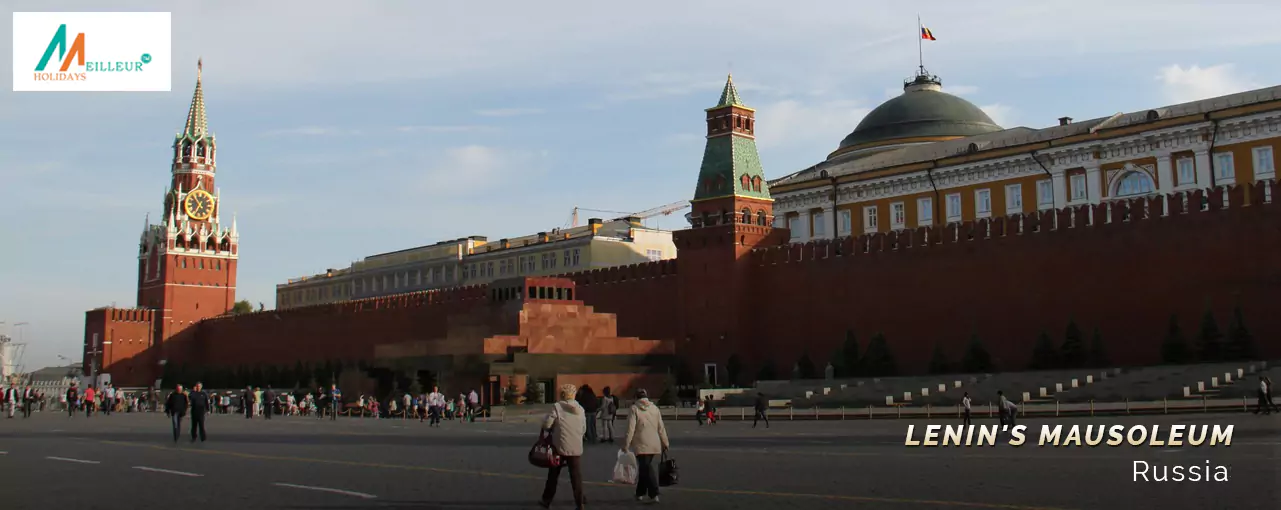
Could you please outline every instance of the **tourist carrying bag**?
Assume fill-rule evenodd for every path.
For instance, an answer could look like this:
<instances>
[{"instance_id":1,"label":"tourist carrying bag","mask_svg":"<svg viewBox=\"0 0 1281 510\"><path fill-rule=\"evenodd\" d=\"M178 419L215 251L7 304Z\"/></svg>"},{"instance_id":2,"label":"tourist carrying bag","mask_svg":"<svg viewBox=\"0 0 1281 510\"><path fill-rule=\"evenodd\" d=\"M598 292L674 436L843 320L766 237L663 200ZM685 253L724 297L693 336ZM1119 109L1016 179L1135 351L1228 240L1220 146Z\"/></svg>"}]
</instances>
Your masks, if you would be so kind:
<instances>
[{"instance_id":1,"label":"tourist carrying bag","mask_svg":"<svg viewBox=\"0 0 1281 510\"><path fill-rule=\"evenodd\" d=\"M675 460L669 457L665 450L661 457L659 468L659 486L668 486L675 485L679 482L678 468Z\"/></svg>"},{"instance_id":2,"label":"tourist carrying bag","mask_svg":"<svg viewBox=\"0 0 1281 510\"><path fill-rule=\"evenodd\" d=\"M638 479L638 465L636 457L633 453L620 450L617 455L617 460L613 470L613 475L611 482L620 484L635 485Z\"/></svg>"},{"instance_id":3,"label":"tourist carrying bag","mask_svg":"<svg viewBox=\"0 0 1281 510\"><path fill-rule=\"evenodd\" d=\"M545 468L551 468L558 467L561 463L561 458L554 450L550 434L540 433L539 439L531 449L528 455L529 462L536 467Z\"/></svg>"}]
</instances>

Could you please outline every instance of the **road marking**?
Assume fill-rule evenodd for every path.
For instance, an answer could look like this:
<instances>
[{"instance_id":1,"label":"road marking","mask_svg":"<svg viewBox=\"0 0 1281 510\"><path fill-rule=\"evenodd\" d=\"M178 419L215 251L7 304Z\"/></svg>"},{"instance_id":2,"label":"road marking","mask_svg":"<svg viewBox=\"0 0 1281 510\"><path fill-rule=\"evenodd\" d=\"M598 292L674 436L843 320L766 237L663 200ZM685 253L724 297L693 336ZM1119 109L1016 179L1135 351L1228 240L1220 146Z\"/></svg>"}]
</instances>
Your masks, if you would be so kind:
<instances>
[{"instance_id":1,"label":"road marking","mask_svg":"<svg viewBox=\"0 0 1281 510\"><path fill-rule=\"evenodd\" d=\"M159 473L171 474L175 475L191 477L201 477L204 475L192 473L157 468L153 468L142 466L134 466L133 469Z\"/></svg>"},{"instance_id":2,"label":"road marking","mask_svg":"<svg viewBox=\"0 0 1281 510\"><path fill-rule=\"evenodd\" d=\"M358 497L366 499L375 499L377 496L370 494L330 488L290 484L286 483L273 483L273 485L290 488L318 491Z\"/></svg>"},{"instance_id":3,"label":"road marking","mask_svg":"<svg viewBox=\"0 0 1281 510\"><path fill-rule=\"evenodd\" d=\"M89 464L99 464L99 461L76 459L60 457L47 456L46 459L53 460L69 462Z\"/></svg>"},{"instance_id":4,"label":"road marking","mask_svg":"<svg viewBox=\"0 0 1281 510\"><path fill-rule=\"evenodd\" d=\"M6 451L0 451L0 455L6 455L9 453Z\"/></svg>"},{"instance_id":5,"label":"road marking","mask_svg":"<svg viewBox=\"0 0 1281 510\"><path fill-rule=\"evenodd\" d=\"M175 450L160 446L148 444L101 440L103 444L146 448L185 454L190 453L212 455L221 455L251 459L299 462L371 468L377 468L513 479L546 480L546 475L532 475L407 465L402 465L303 457L271 456L219 450ZM668 491L726 495L760 496L787 499L811 499L873 503L884 503L1001 510L1066 510L1061 508L961 501L926 500L845 495L752 491L728 489L705 489L685 487L667 487ZM300 486L276 483L280 486L356 495L363 494L318 487ZM618 488L619 483L583 481L583 485ZM360 497L376 497L367 494Z\"/></svg>"}]
</instances>

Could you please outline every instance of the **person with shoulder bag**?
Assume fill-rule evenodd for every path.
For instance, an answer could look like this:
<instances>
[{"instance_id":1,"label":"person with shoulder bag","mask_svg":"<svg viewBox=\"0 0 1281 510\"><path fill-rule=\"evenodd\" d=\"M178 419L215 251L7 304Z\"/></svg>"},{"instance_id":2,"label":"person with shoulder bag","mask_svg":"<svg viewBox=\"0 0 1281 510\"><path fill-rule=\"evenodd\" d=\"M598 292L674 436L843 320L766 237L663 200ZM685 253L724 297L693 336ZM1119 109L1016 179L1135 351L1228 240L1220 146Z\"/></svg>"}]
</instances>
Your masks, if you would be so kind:
<instances>
[{"instance_id":1,"label":"person with shoulder bag","mask_svg":"<svg viewBox=\"0 0 1281 510\"><path fill-rule=\"evenodd\" d=\"M656 504L659 500L659 464L654 457L660 454L665 454L669 448L669 442L660 410L650 401L646 390L640 389L637 393L637 402L631 407L628 419L627 432L622 451L634 453L637 459L638 469L637 485L635 495L637 501L644 501L646 497Z\"/></svg>"},{"instance_id":2,"label":"person with shoulder bag","mask_svg":"<svg viewBox=\"0 0 1281 510\"><path fill-rule=\"evenodd\" d=\"M587 430L587 414L583 407L575 400L577 388L574 384L564 384L560 388L558 401L554 404L552 410L544 420L541 429L541 435L549 437L554 452L560 457L560 461L549 467L548 477L542 497L539 502L541 508L549 508L556 491L560 472L566 466L569 470L572 490L577 510L581 510L585 503L582 486L581 457L584 451L583 441Z\"/></svg>"}]
</instances>

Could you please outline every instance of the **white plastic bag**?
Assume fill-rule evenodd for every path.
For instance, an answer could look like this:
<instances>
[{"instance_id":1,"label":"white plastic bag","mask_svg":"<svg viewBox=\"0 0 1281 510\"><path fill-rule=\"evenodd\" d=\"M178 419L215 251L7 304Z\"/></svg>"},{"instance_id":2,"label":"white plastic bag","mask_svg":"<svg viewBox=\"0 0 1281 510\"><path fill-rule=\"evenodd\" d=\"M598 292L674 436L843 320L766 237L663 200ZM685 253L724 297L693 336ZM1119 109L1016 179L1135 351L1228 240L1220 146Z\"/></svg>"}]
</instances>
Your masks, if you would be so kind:
<instances>
[{"instance_id":1,"label":"white plastic bag","mask_svg":"<svg viewBox=\"0 0 1281 510\"><path fill-rule=\"evenodd\" d=\"M617 461L614 467L612 481L614 483L633 485L637 484L638 474L638 466L636 458L633 453L620 450L617 455Z\"/></svg>"}]
</instances>

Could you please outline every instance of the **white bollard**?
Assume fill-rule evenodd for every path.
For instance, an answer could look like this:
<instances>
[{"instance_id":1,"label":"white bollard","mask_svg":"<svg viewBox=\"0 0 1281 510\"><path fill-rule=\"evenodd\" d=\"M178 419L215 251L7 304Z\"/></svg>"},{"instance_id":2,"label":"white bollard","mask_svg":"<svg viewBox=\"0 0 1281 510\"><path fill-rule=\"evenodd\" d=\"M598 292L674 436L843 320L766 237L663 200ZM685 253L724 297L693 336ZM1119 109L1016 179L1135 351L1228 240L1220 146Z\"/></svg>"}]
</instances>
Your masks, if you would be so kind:
<instances>
[{"instance_id":1,"label":"white bollard","mask_svg":"<svg viewBox=\"0 0 1281 510\"><path fill-rule=\"evenodd\" d=\"M892 396L886 396L885 399L885 405L888 406L893 406L894 404L894 400ZM870 405L869 408L870 410Z\"/></svg>"},{"instance_id":2,"label":"white bollard","mask_svg":"<svg viewBox=\"0 0 1281 510\"><path fill-rule=\"evenodd\" d=\"M1029 392L1023 392L1023 402L1025 403L1031 400Z\"/></svg>"},{"instance_id":3,"label":"white bollard","mask_svg":"<svg viewBox=\"0 0 1281 510\"><path fill-rule=\"evenodd\" d=\"M847 389L848 385L846 384L841 384L840 387L841 390L843 390Z\"/></svg>"},{"instance_id":4,"label":"white bollard","mask_svg":"<svg viewBox=\"0 0 1281 510\"><path fill-rule=\"evenodd\" d=\"M938 391L941 393L946 391L946 389L947 389L945 384L939 384L938 387Z\"/></svg>"},{"instance_id":5,"label":"white bollard","mask_svg":"<svg viewBox=\"0 0 1281 510\"><path fill-rule=\"evenodd\" d=\"M1244 376L1244 369L1239 368L1236 370L1237 378L1241 380Z\"/></svg>"},{"instance_id":6,"label":"white bollard","mask_svg":"<svg viewBox=\"0 0 1281 510\"><path fill-rule=\"evenodd\" d=\"M829 387L824 387L822 390L822 394L826 396L831 394L831 388Z\"/></svg>"},{"instance_id":7,"label":"white bollard","mask_svg":"<svg viewBox=\"0 0 1281 510\"><path fill-rule=\"evenodd\" d=\"M1100 374L1100 380L1105 380L1109 377L1107 372L1105 371Z\"/></svg>"},{"instance_id":8,"label":"white bollard","mask_svg":"<svg viewBox=\"0 0 1281 510\"><path fill-rule=\"evenodd\" d=\"M924 397L928 397L929 395L929 388L922 388L921 391L921 396Z\"/></svg>"},{"instance_id":9,"label":"white bollard","mask_svg":"<svg viewBox=\"0 0 1281 510\"><path fill-rule=\"evenodd\" d=\"M1197 384L1197 392L1200 393L1205 392L1205 382L1203 381L1198 381Z\"/></svg>"},{"instance_id":10,"label":"white bollard","mask_svg":"<svg viewBox=\"0 0 1281 510\"><path fill-rule=\"evenodd\" d=\"M1078 388L1079 384L1078 379L1074 378L1072 379L1071 380L1071 388Z\"/></svg>"},{"instance_id":11,"label":"white bollard","mask_svg":"<svg viewBox=\"0 0 1281 510\"><path fill-rule=\"evenodd\" d=\"M811 398L814 394L814 392L812 391L805 391L805 398L807 399Z\"/></svg>"},{"instance_id":12,"label":"white bollard","mask_svg":"<svg viewBox=\"0 0 1281 510\"><path fill-rule=\"evenodd\" d=\"M1191 397L1191 388L1187 386L1183 387L1183 395L1186 399Z\"/></svg>"},{"instance_id":13,"label":"white bollard","mask_svg":"<svg viewBox=\"0 0 1281 510\"><path fill-rule=\"evenodd\" d=\"M911 392L904 392L904 399L903 397L904 402L909 402L912 400L912 396Z\"/></svg>"},{"instance_id":14,"label":"white bollard","mask_svg":"<svg viewBox=\"0 0 1281 510\"><path fill-rule=\"evenodd\" d=\"M1045 387L1040 387L1039 390L1039 396L1042 398L1046 398L1049 396L1048 393L1048 389Z\"/></svg>"},{"instance_id":15,"label":"white bollard","mask_svg":"<svg viewBox=\"0 0 1281 510\"><path fill-rule=\"evenodd\" d=\"M1086 384L1092 384L1094 381L1094 376L1092 375L1087 375L1086 378Z\"/></svg>"},{"instance_id":16,"label":"white bollard","mask_svg":"<svg viewBox=\"0 0 1281 510\"><path fill-rule=\"evenodd\" d=\"M1059 393L1063 392L1063 384L1061 383L1055 383L1055 393Z\"/></svg>"},{"instance_id":17,"label":"white bollard","mask_svg":"<svg viewBox=\"0 0 1281 510\"><path fill-rule=\"evenodd\" d=\"M955 381L954 382L954 388L960 388L962 385L962 381L958 380L957 380Z\"/></svg>"},{"instance_id":18,"label":"white bollard","mask_svg":"<svg viewBox=\"0 0 1281 510\"><path fill-rule=\"evenodd\" d=\"M1232 384L1233 380L1233 377L1231 373L1225 373L1224 376L1224 384Z\"/></svg>"},{"instance_id":19,"label":"white bollard","mask_svg":"<svg viewBox=\"0 0 1281 510\"><path fill-rule=\"evenodd\" d=\"M1211 378L1211 387L1214 388L1218 388L1219 386L1219 377L1215 376Z\"/></svg>"}]
</instances>

